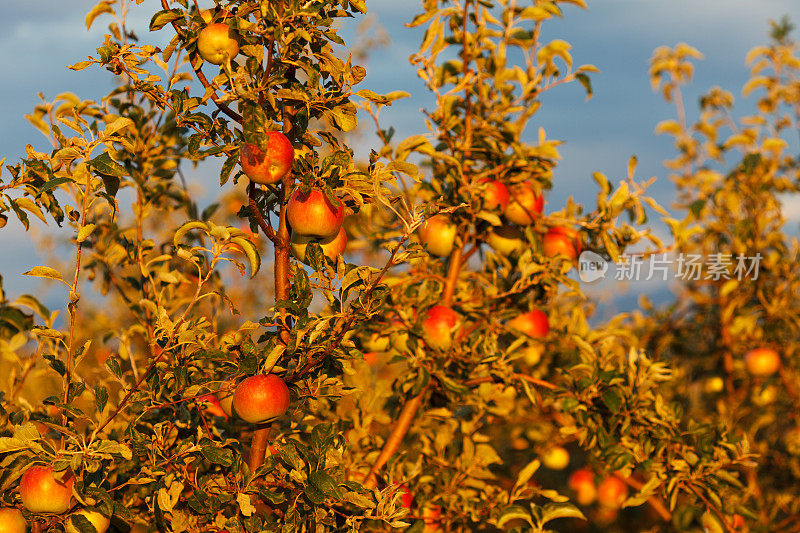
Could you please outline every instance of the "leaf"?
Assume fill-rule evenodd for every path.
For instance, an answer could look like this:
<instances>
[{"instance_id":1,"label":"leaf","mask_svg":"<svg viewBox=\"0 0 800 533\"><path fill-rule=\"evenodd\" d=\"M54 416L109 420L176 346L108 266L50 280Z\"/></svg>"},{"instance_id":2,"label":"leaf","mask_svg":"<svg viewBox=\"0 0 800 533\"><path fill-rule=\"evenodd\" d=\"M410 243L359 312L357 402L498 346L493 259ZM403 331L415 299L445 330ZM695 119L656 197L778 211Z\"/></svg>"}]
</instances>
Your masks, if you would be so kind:
<instances>
[{"instance_id":1,"label":"leaf","mask_svg":"<svg viewBox=\"0 0 800 533\"><path fill-rule=\"evenodd\" d=\"M80 227L77 238L77 243L81 243L85 241L93 232L97 226L94 224L87 224L87 225Z\"/></svg>"},{"instance_id":2,"label":"leaf","mask_svg":"<svg viewBox=\"0 0 800 533\"><path fill-rule=\"evenodd\" d=\"M89 161L90 166L99 173L120 178L127 174L125 168L111 158L108 152L105 152Z\"/></svg>"},{"instance_id":3,"label":"leaf","mask_svg":"<svg viewBox=\"0 0 800 533\"><path fill-rule=\"evenodd\" d=\"M65 183L70 183L74 181L70 178L61 177L63 178L54 178L47 181L39 190L40 194L46 192L53 188Z\"/></svg>"},{"instance_id":4,"label":"leaf","mask_svg":"<svg viewBox=\"0 0 800 533\"><path fill-rule=\"evenodd\" d=\"M519 486L523 485L529 481L533 475L539 468L541 464L540 459L535 459L527 464L520 472L518 476L516 481L515 486Z\"/></svg>"},{"instance_id":5,"label":"leaf","mask_svg":"<svg viewBox=\"0 0 800 533\"><path fill-rule=\"evenodd\" d=\"M513 505L504 509L497 524L499 528L503 528L505 524L513 520L522 519L532 526L534 525L530 512L518 505Z\"/></svg>"},{"instance_id":6,"label":"leaf","mask_svg":"<svg viewBox=\"0 0 800 533\"><path fill-rule=\"evenodd\" d=\"M111 6L113 2L106 0L101 0L98 4L93 7L86 16L85 19L87 30L89 30L97 17L103 14L108 13L114 14L114 11Z\"/></svg>"},{"instance_id":7,"label":"leaf","mask_svg":"<svg viewBox=\"0 0 800 533\"><path fill-rule=\"evenodd\" d=\"M22 274L28 276L45 278L54 280L59 281L69 286L63 279L61 273L54 269L50 267L44 266L37 266Z\"/></svg>"},{"instance_id":8,"label":"leaf","mask_svg":"<svg viewBox=\"0 0 800 533\"><path fill-rule=\"evenodd\" d=\"M344 132L348 132L356 128L358 124L358 121L354 110L346 106L342 106L331 110L327 114L328 118L332 125Z\"/></svg>"},{"instance_id":9,"label":"leaf","mask_svg":"<svg viewBox=\"0 0 800 533\"><path fill-rule=\"evenodd\" d=\"M124 117L119 117L110 124L106 126L104 132L107 136L115 133L134 124L131 119Z\"/></svg>"},{"instance_id":10,"label":"leaf","mask_svg":"<svg viewBox=\"0 0 800 533\"><path fill-rule=\"evenodd\" d=\"M585 520L587 519L580 510L571 503L552 503L544 506L542 510L542 523L546 523L553 520L561 518L577 518Z\"/></svg>"},{"instance_id":11,"label":"leaf","mask_svg":"<svg viewBox=\"0 0 800 533\"><path fill-rule=\"evenodd\" d=\"M203 446L201 450L204 457L209 461L213 463L228 467L232 465L234 460L232 452L225 448L220 448L213 445Z\"/></svg>"},{"instance_id":12,"label":"leaf","mask_svg":"<svg viewBox=\"0 0 800 533\"><path fill-rule=\"evenodd\" d=\"M250 264L251 272L251 279L257 274L260 269L261 262L260 255L254 243L248 239L241 237L232 237L230 242L237 245L244 253L247 257Z\"/></svg>"},{"instance_id":13,"label":"leaf","mask_svg":"<svg viewBox=\"0 0 800 533\"><path fill-rule=\"evenodd\" d=\"M163 10L155 13L151 19L149 27L150 31L156 31L162 28L167 24L183 16L179 9L170 9L168 10Z\"/></svg>"},{"instance_id":14,"label":"leaf","mask_svg":"<svg viewBox=\"0 0 800 533\"><path fill-rule=\"evenodd\" d=\"M239 505L240 510L243 516L248 517L252 516L257 510L252 504L250 495L243 493L237 493L237 502Z\"/></svg>"},{"instance_id":15,"label":"leaf","mask_svg":"<svg viewBox=\"0 0 800 533\"><path fill-rule=\"evenodd\" d=\"M180 226L176 232L173 238L173 244L175 248L178 248L182 241L184 236L190 231L194 229L203 229L207 234L208 230L208 225L203 222L194 220L196 221L189 221Z\"/></svg>"},{"instance_id":16,"label":"leaf","mask_svg":"<svg viewBox=\"0 0 800 533\"><path fill-rule=\"evenodd\" d=\"M95 403L99 412L103 411L107 403L109 397L108 392L106 388L102 386L96 386L94 389Z\"/></svg>"}]
</instances>

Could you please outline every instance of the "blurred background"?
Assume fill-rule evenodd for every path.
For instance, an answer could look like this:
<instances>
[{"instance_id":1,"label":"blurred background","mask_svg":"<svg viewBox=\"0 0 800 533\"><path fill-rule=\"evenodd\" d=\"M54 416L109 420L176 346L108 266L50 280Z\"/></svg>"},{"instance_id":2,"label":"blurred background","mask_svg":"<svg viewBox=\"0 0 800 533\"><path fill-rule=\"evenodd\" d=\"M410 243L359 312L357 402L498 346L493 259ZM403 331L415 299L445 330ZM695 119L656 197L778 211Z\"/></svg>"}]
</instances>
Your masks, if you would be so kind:
<instances>
[{"instance_id":1,"label":"blurred background","mask_svg":"<svg viewBox=\"0 0 800 533\"><path fill-rule=\"evenodd\" d=\"M590 175L599 170L616 183L625 176L628 159L634 154L638 159L637 179L659 178L650 192L668 210L675 192L661 161L675 155L670 137L653 134L656 123L674 116L674 109L651 90L647 74L648 60L656 47L686 42L701 51L706 58L698 63L693 83L684 94L689 122L695 119L698 97L716 84L734 93L738 117L753 111L755 98L743 100L740 90L749 73L743 57L751 47L768 43L769 21L786 16L800 21L797 0L674 0L668 3L654 0L589 0L588 11L564 3L565 19L545 22L543 40L564 39L570 43L575 64L595 64L601 72L592 76L594 97L587 101L582 87L577 83L556 88L544 95L542 109L534 118L529 134L534 143L539 125L547 131L547 137L566 141L561 150L562 160L555 171L554 190L548 193L546 211L558 211L569 196L591 208L597 189ZM111 72L94 67L77 72L65 68L94 54L106 31L108 18L99 18L88 32L83 19L95 2L80 0L14 2L0 0L0 103L0 158L15 164L29 143L41 152L49 149L48 141L23 118L40 101L39 92L49 101L62 92L73 92L83 99L100 99L114 84ZM369 56L354 61L367 67L368 76L360 86L380 93L403 89L412 95L381 112L382 126L394 125L397 139L426 131L422 111L431 102L407 57L416 51L423 32L404 27L418 11L417 0L368 0L369 19L357 19L340 30L348 44L360 42ZM41 280L20 275L53 253L52 240L38 238L56 234L57 228L32 218L32 234L27 234L13 217L0 233L0 269L8 299L40 289ZM599 300L599 317L635 307L638 296L645 293L658 302L668 298L671 286L664 282L632 282L625 286L611 279L592 287ZM171 35L168 28L152 34L147 30L151 14L161 8L157 0L146 0L137 6L132 1L128 24L137 34L141 42L164 46ZM222 160L206 162L186 176L202 207L212 202L219 192L218 173ZM355 141L356 153L364 156L379 143L368 127ZM800 227L800 202L787 202L788 234L795 234ZM43 303L56 308L64 306L64 291L49 291ZM798 139L789 139L791 150L798 150ZM657 232L667 238L663 224L656 224Z\"/></svg>"}]
</instances>

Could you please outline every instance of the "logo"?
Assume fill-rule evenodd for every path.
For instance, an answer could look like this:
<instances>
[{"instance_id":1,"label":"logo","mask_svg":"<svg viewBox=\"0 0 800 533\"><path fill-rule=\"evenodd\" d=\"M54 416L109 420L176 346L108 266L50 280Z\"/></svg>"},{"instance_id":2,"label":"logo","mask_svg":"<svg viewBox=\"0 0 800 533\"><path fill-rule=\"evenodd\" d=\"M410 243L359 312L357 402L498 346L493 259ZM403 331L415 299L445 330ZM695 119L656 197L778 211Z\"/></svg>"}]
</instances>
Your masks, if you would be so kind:
<instances>
[{"instance_id":1,"label":"logo","mask_svg":"<svg viewBox=\"0 0 800 533\"><path fill-rule=\"evenodd\" d=\"M609 268L608 262L601 256L591 251L585 251L580 254L578 263L579 267L579 276L582 281L586 283L591 283L604 278Z\"/></svg>"}]
</instances>

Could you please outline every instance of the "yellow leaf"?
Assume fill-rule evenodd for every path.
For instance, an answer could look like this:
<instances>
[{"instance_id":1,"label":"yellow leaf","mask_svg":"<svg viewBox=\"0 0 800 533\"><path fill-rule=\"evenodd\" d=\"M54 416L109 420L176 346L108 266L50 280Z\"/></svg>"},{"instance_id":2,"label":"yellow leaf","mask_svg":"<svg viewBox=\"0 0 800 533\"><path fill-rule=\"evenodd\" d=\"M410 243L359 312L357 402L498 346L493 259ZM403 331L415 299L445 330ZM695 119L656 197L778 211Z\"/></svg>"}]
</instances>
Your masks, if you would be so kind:
<instances>
[{"instance_id":1,"label":"yellow leaf","mask_svg":"<svg viewBox=\"0 0 800 533\"><path fill-rule=\"evenodd\" d=\"M658 123L655 129L655 133L658 134L668 133L676 136L681 133L681 126L677 121L673 120L665 120Z\"/></svg>"}]
</instances>

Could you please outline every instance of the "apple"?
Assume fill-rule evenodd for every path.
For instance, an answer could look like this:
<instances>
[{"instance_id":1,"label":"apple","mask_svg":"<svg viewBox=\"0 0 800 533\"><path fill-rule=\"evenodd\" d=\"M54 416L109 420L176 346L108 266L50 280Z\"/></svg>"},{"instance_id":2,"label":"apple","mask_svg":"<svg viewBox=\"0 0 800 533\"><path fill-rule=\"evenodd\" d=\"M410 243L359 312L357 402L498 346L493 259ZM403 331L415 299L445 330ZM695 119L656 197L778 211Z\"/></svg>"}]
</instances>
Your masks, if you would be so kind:
<instances>
[{"instance_id":1,"label":"apple","mask_svg":"<svg viewBox=\"0 0 800 533\"><path fill-rule=\"evenodd\" d=\"M81 531L78 527L77 517L83 517L93 526L97 533L105 533L108 529L110 525L110 519L99 512L83 509L71 515L65 523L65 529L66 533L81 533Z\"/></svg>"},{"instance_id":2,"label":"apple","mask_svg":"<svg viewBox=\"0 0 800 533\"><path fill-rule=\"evenodd\" d=\"M65 474L59 474L60 479L56 479L56 474L51 466L32 466L25 471L21 478L19 489L23 506L29 511L35 513L50 513L61 514L66 512L72 505L72 489L74 482L74 476L69 471Z\"/></svg>"},{"instance_id":3,"label":"apple","mask_svg":"<svg viewBox=\"0 0 800 533\"><path fill-rule=\"evenodd\" d=\"M21 511L15 508L0 508L0 533L25 533L27 529L27 523Z\"/></svg>"},{"instance_id":4,"label":"apple","mask_svg":"<svg viewBox=\"0 0 800 533\"><path fill-rule=\"evenodd\" d=\"M228 379L223 382L219 389L217 390L216 395L219 405L223 412L229 417L233 416L233 400L234 392L237 384L233 379Z\"/></svg>"},{"instance_id":5,"label":"apple","mask_svg":"<svg viewBox=\"0 0 800 533\"><path fill-rule=\"evenodd\" d=\"M781 360L779 354L774 350L770 348L756 348L748 352L745 357L745 365L748 372L753 376L764 377L769 376L778 371L781 365Z\"/></svg>"},{"instance_id":6,"label":"apple","mask_svg":"<svg viewBox=\"0 0 800 533\"><path fill-rule=\"evenodd\" d=\"M232 59L239 53L239 45L236 39L233 37L232 32L228 24L220 22L207 25L200 33L197 42L197 49L199 54L205 61L217 65L221 65L227 59Z\"/></svg>"},{"instance_id":7,"label":"apple","mask_svg":"<svg viewBox=\"0 0 800 533\"><path fill-rule=\"evenodd\" d=\"M438 214L424 221L418 230L419 239L423 244L427 245L427 251L431 254L440 257L444 257L449 256L452 251L455 241L457 226L451 222L450 218L446 215Z\"/></svg>"},{"instance_id":8,"label":"apple","mask_svg":"<svg viewBox=\"0 0 800 533\"><path fill-rule=\"evenodd\" d=\"M367 352L362 355L366 364L370 366L374 366L377 364L378 358L378 353L376 352Z\"/></svg>"},{"instance_id":9,"label":"apple","mask_svg":"<svg viewBox=\"0 0 800 533\"><path fill-rule=\"evenodd\" d=\"M540 343L535 343L521 348L520 352L521 352L523 361L530 366L534 366L539 363L544 352L545 346Z\"/></svg>"},{"instance_id":10,"label":"apple","mask_svg":"<svg viewBox=\"0 0 800 533\"><path fill-rule=\"evenodd\" d=\"M390 343L390 336L376 332L371 334L367 340L362 341L362 345L366 350L374 352L383 352L388 350L391 344Z\"/></svg>"},{"instance_id":11,"label":"apple","mask_svg":"<svg viewBox=\"0 0 800 533\"><path fill-rule=\"evenodd\" d=\"M508 225L497 227L490 231L486 240L490 247L497 253L504 256L510 256L520 254L524 249L524 234L518 228Z\"/></svg>"},{"instance_id":12,"label":"apple","mask_svg":"<svg viewBox=\"0 0 800 533\"><path fill-rule=\"evenodd\" d=\"M291 242L291 250L294 257L304 263L308 264L305 258L307 246L312 242L317 242L321 246L323 254L331 260L336 262L336 258L344 252L347 244L347 235L344 227L341 227L338 233L332 237L320 239L296 233L292 235Z\"/></svg>"},{"instance_id":13,"label":"apple","mask_svg":"<svg viewBox=\"0 0 800 533\"><path fill-rule=\"evenodd\" d=\"M521 225L530 225L542 213L544 205L544 200L542 196L538 194L532 185L526 182L512 186L510 190L510 200L503 213L508 221Z\"/></svg>"},{"instance_id":14,"label":"apple","mask_svg":"<svg viewBox=\"0 0 800 533\"><path fill-rule=\"evenodd\" d=\"M206 413L213 416L219 416L224 418L228 418L229 414L223 409L217 396L212 393L210 393L198 398L198 402L201 406L202 410Z\"/></svg>"},{"instance_id":15,"label":"apple","mask_svg":"<svg viewBox=\"0 0 800 533\"><path fill-rule=\"evenodd\" d=\"M544 255L551 258L559 255L563 255L574 261L580 255L581 247L578 231L568 227L553 227L547 232L543 238L543 251Z\"/></svg>"},{"instance_id":16,"label":"apple","mask_svg":"<svg viewBox=\"0 0 800 533\"><path fill-rule=\"evenodd\" d=\"M568 466L570 457L569 452L564 448L560 446L553 446L544 452L541 457L543 465L552 470L562 470Z\"/></svg>"},{"instance_id":17,"label":"apple","mask_svg":"<svg viewBox=\"0 0 800 533\"><path fill-rule=\"evenodd\" d=\"M509 328L533 338L546 338L550 328L547 315L541 310L535 309L526 313L522 313L508 322Z\"/></svg>"},{"instance_id":18,"label":"apple","mask_svg":"<svg viewBox=\"0 0 800 533\"><path fill-rule=\"evenodd\" d=\"M257 144L243 143L240 152L240 164L244 172L252 182L262 184L273 184L281 181L291 170L294 157L294 149L290 141L282 132L276 131L267 132L268 139L265 153Z\"/></svg>"},{"instance_id":19,"label":"apple","mask_svg":"<svg viewBox=\"0 0 800 533\"><path fill-rule=\"evenodd\" d=\"M401 492L402 496L400 502L402 507L406 509L410 510L412 506L414 498L409 489L405 484L397 484L397 490Z\"/></svg>"},{"instance_id":20,"label":"apple","mask_svg":"<svg viewBox=\"0 0 800 533\"><path fill-rule=\"evenodd\" d=\"M409 335L405 327L405 323L401 320L397 318L393 318L390 324L391 327L401 330L390 336L390 341L392 349L403 354L408 351L408 345Z\"/></svg>"},{"instance_id":21,"label":"apple","mask_svg":"<svg viewBox=\"0 0 800 533\"><path fill-rule=\"evenodd\" d=\"M290 392L284 381L273 373L268 375L257 375L246 378L236 387L233 397L233 408L238 416L249 423L258 424L281 415L287 411L290 403Z\"/></svg>"},{"instance_id":22,"label":"apple","mask_svg":"<svg viewBox=\"0 0 800 533\"><path fill-rule=\"evenodd\" d=\"M480 193L482 200L482 209L492 211L498 210L503 212L508 206L510 197L509 190L503 182L486 178L480 181L481 186L482 185Z\"/></svg>"},{"instance_id":23,"label":"apple","mask_svg":"<svg viewBox=\"0 0 800 533\"><path fill-rule=\"evenodd\" d=\"M705 393L712 395L721 392L724 388L724 380L719 376L713 376L708 378L704 381L703 388Z\"/></svg>"},{"instance_id":24,"label":"apple","mask_svg":"<svg viewBox=\"0 0 800 533\"><path fill-rule=\"evenodd\" d=\"M343 223L344 215L344 207L340 199L336 199L337 205L333 205L324 192L318 189L312 189L306 193L297 190L291 195L286 210L287 220L296 234L321 238L333 237L338 234Z\"/></svg>"},{"instance_id":25,"label":"apple","mask_svg":"<svg viewBox=\"0 0 800 533\"><path fill-rule=\"evenodd\" d=\"M431 347L445 350L451 346L453 338L453 330L459 322L459 315L449 307L437 305L432 307L427 311L426 315L421 324L423 340Z\"/></svg>"},{"instance_id":26,"label":"apple","mask_svg":"<svg viewBox=\"0 0 800 533\"><path fill-rule=\"evenodd\" d=\"M426 505L423 509L422 515L424 524L423 533L430 533L440 530L441 522L441 507L437 505Z\"/></svg>"},{"instance_id":27,"label":"apple","mask_svg":"<svg viewBox=\"0 0 800 533\"><path fill-rule=\"evenodd\" d=\"M597 489L597 500L600 505L608 508L619 509L628 497L628 488L625 482L616 475L610 475L601 482Z\"/></svg>"},{"instance_id":28,"label":"apple","mask_svg":"<svg viewBox=\"0 0 800 533\"><path fill-rule=\"evenodd\" d=\"M571 475L568 482L568 487L576 493L576 501L581 505L589 505L595 501L597 494L597 488L594 481L594 473L590 470L585 468L574 471Z\"/></svg>"}]
</instances>

